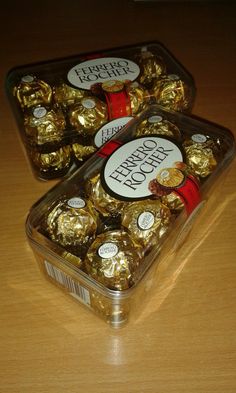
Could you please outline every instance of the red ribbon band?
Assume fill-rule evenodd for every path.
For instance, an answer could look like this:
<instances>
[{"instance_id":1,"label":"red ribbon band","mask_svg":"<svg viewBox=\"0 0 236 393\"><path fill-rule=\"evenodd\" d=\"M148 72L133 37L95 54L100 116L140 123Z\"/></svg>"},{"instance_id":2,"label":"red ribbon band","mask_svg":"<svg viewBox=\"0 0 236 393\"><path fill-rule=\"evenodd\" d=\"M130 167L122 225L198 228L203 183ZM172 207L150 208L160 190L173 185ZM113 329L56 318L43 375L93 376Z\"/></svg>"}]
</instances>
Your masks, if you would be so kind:
<instances>
[{"instance_id":1,"label":"red ribbon band","mask_svg":"<svg viewBox=\"0 0 236 393\"><path fill-rule=\"evenodd\" d=\"M184 204L188 215L190 215L192 212L200 202L201 200L199 185L196 179L192 176L187 176L186 180L183 186L173 191L180 197Z\"/></svg>"}]
</instances>

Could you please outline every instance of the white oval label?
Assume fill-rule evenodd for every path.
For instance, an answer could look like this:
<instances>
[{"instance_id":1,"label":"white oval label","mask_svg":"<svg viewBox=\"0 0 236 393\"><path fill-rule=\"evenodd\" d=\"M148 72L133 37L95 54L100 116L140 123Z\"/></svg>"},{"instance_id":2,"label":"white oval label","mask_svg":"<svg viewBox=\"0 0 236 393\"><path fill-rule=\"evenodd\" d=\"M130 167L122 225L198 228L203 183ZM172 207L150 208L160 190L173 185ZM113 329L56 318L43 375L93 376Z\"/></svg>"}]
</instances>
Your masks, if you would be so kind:
<instances>
[{"instance_id":1,"label":"white oval label","mask_svg":"<svg viewBox=\"0 0 236 393\"><path fill-rule=\"evenodd\" d=\"M201 134L194 134L194 136L193 134L191 138L194 142L198 143L202 143L206 142L207 139L205 135Z\"/></svg>"},{"instance_id":2,"label":"white oval label","mask_svg":"<svg viewBox=\"0 0 236 393\"><path fill-rule=\"evenodd\" d=\"M162 119L163 121L162 116L155 115L148 118L148 120L149 123L158 123L162 121Z\"/></svg>"},{"instance_id":3,"label":"white oval label","mask_svg":"<svg viewBox=\"0 0 236 393\"><path fill-rule=\"evenodd\" d=\"M47 112L46 108L44 107L38 107L34 109L33 112L34 117L39 118L41 118L45 116Z\"/></svg>"},{"instance_id":4,"label":"white oval label","mask_svg":"<svg viewBox=\"0 0 236 393\"><path fill-rule=\"evenodd\" d=\"M174 80L179 80L180 79L178 75L174 74L169 74L168 77L169 79Z\"/></svg>"},{"instance_id":5,"label":"white oval label","mask_svg":"<svg viewBox=\"0 0 236 393\"><path fill-rule=\"evenodd\" d=\"M74 198L70 198L67 202L68 206L72 207L73 208L81 208L85 207L86 203L85 202L82 198L78 197L72 197Z\"/></svg>"},{"instance_id":6,"label":"white oval label","mask_svg":"<svg viewBox=\"0 0 236 393\"><path fill-rule=\"evenodd\" d=\"M148 197L152 194L149 188L149 183L156 178L161 169L175 167L175 162L183 162L183 154L178 146L171 140L157 136L147 136L132 140L121 146L111 154L105 164L102 174L102 179L103 185L108 193L113 194L119 199L130 199L134 200Z\"/></svg>"},{"instance_id":7,"label":"white oval label","mask_svg":"<svg viewBox=\"0 0 236 393\"><path fill-rule=\"evenodd\" d=\"M102 258L108 259L113 257L117 254L119 250L118 251L118 247L115 243L109 242L107 242L103 244L98 248L98 255Z\"/></svg>"},{"instance_id":8,"label":"white oval label","mask_svg":"<svg viewBox=\"0 0 236 393\"><path fill-rule=\"evenodd\" d=\"M22 82L31 83L34 79L35 78L31 75L26 75L22 77L21 80Z\"/></svg>"},{"instance_id":9,"label":"white oval label","mask_svg":"<svg viewBox=\"0 0 236 393\"><path fill-rule=\"evenodd\" d=\"M132 61L123 58L109 57L104 57L85 61L71 68L67 75L68 81L74 86L84 89L89 90L93 84L100 83L111 80L128 80L132 81L136 79L140 73L140 69L138 65Z\"/></svg>"},{"instance_id":10,"label":"white oval label","mask_svg":"<svg viewBox=\"0 0 236 393\"><path fill-rule=\"evenodd\" d=\"M137 220L139 228L142 230L148 230L153 226L154 222L154 217L153 213L146 211L145 211L138 216L138 220Z\"/></svg>"},{"instance_id":11,"label":"white oval label","mask_svg":"<svg viewBox=\"0 0 236 393\"><path fill-rule=\"evenodd\" d=\"M123 127L131 120L134 118L132 117L124 117L116 119L115 119L101 127L96 134L94 140L95 145L99 148L113 136Z\"/></svg>"},{"instance_id":12,"label":"white oval label","mask_svg":"<svg viewBox=\"0 0 236 393\"><path fill-rule=\"evenodd\" d=\"M171 176L170 175L168 171L164 169L161 173L160 175L162 179L167 179Z\"/></svg>"},{"instance_id":13,"label":"white oval label","mask_svg":"<svg viewBox=\"0 0 236 393\"><path fill-rule=\"evenodd\" d=\"M93 109L96 105L95 101L92 99L83 99L81 102L83 107L87 109Z\"/></svg>"}]
</instances>

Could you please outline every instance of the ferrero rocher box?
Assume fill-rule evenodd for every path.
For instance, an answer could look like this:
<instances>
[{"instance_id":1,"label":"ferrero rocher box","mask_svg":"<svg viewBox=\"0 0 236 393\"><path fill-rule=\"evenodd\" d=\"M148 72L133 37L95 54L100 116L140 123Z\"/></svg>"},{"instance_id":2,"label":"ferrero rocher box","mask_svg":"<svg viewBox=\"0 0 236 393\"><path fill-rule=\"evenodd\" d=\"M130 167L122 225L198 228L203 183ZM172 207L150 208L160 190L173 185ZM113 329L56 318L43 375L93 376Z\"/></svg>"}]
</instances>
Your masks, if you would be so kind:
<instances>
[{"instance_id":1,"label":"ferrero rocher box","mask_svg":"<svg viewBox=\"0 0 236 393\"><path fill-rule=\"evenodd\" d=\"M212 198L212 192L216 198L216 185L235 155L235 141L230 131L207 122L152 104L149 108L140 113L109 140L89 159L69 177L61 182L44 196L32 207L27 220L26 227L28 238L40 267L45 277L114 327L119 327L126 323L137 309L140 316L144 308L144 299L157 291L160 279L158 267L168 256L174 255L174 265L179 272L177 251L192 226L194 220ZM222 182L219 190L222 194ZM214 209L219 209L220 203Z\"/></svg>"},{"instance_id":2,"label":"ferrero rocher box","mask_svg":"<svg viewBox=\"0 0 236 393\"><path fill-rule=\"evenodd\" d=\"M191 110L193 103L195 91L193 79L186 71L160 43L148 43L144 44L86 54L59 60L24 66L16 68L9 73L6 81L7 91L34 174L37 178L46 180L62 177L79 166L88 158L105 142L128 122L152 102L156 102L172 110L187 112Z\"/></svg>"}]
</instances>

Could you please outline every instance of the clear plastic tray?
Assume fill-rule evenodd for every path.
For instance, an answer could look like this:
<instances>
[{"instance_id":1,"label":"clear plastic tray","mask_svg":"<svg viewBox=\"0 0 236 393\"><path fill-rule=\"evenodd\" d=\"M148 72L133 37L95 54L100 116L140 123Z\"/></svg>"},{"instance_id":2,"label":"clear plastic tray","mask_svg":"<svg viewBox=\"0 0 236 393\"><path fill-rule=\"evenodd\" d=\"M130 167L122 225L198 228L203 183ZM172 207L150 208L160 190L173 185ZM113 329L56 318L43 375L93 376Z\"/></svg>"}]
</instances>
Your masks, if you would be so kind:
<instances>
[{"instance_id":1,"label":"clear plastic tray","mask_svg":"<svg viewBox=\"0 0 236 393\"><path fill-rule=\"evenodd\" d=\"M69 58L18 67L10 71L6 79L6 89L31 166L36 178L47 180L64 176L79 166L116 132L138 113L153 101L172 109L186 112L191 110L194 101L195 91L193 79L178 61L159 43L154 42L120 48L116 48L95 53L83 54Z\"/></svg>"},{"instance_id":2,"label":"clear plastic tray","mask_svg":"<svg viewBox=\"0 0 236 393\"><path fill-rule=\"evenodd\" d=\"M235 155L235 144L233 136L228 130L211 123L154 105L137 116L102 147L86 163L67 179L61 182L45 195L31 208L26 225L28 238L44 276L114 327L119 327L126 323L136 310L141 313L146 295L151 296L157 289L158 277L158 266L161 261L174 253L175 265L178 258L178 251L199 212L205 209L208 200L214 200L219 190L215 185L220 184L227 168ZM219 200L214 207L219 210Z\"/></svg>"}]
</instances>

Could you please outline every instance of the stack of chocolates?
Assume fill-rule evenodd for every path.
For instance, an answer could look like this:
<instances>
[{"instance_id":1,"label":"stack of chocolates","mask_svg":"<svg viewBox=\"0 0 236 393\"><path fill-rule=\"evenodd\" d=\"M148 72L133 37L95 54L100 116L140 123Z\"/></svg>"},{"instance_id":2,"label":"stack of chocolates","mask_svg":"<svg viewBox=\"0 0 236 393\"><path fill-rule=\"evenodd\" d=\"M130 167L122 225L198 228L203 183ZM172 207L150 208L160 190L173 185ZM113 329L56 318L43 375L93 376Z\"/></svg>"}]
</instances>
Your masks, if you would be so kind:
<instances>
[{"instance_id":1,"label":"stack of chocolates","mask_svg":"<svg viewBox=\"0 0 236 393\"><path fill-rule=\"evenodd\" d=\"M231 134L211 124L186 115L192 108L195 92L193 79L158 42L91 54L29 67L23 67L11 72L8 79L8 91L35 175L41 179L59 178L67 175L65 180L61 182L36 204L30 212L27 222L27 233L42 270L49 279L116 327L127 320L133 300L139 304L155 278L151 266L161 254L165 241L170 248L174 240L178 245L206 198L212 181L236 153ZM181 230L174 232L169 243L169 235L177 218L176 227ZM141 280L143 280L138 296L134 295ZM75 169L89 159L84 166L69 176ZM113 137L124 126L123 131Z\"/></svg>"},{"instance_id":2,"label":"stack of chocolates","mask_svg":"<svg viewBox=\"0 0 236 393\"><path fill-rule=\"evenodd\" d=\"M200 201L200 187L214 170L222 157L223 145L222 141L205 133L187 133L166 116L161 113L146 117L139 122L135 128L135 138L140 138L149 141L148 137L169 143L175 143L181 152L183 160L175 162L171 167L164 167L156 172L156 177L148 182L149 198L135 199L135 194L130 198L120 198L105 188L103 179L105 171L104 164L85 180L76 186L79 194L68 197L63 195L48 207L48 212L44 218L43 230L50 239L65 249L63 256L107 288L120 291L130 288L135 284L142 270L142 262L149 253L160 245L168 232L170 226L184 208L189 215ZM154 162L161 159L160 154L167 155L162 147L158 147L159 156L155 155L150 156L143 161L144 155L144 150L140 148L136 149L134 157L147 166L144 173L149 173ZM135 166L135 161L131 160L132 154L128 160L131 166ZM118 172L123 174L128 165L123 165L122 172Z\"/></svg>"},{"instance_id":3,"label":"stack of chocolates","mask_svg":"<svg viewBox=\"0 0 236 393\"><path fill-rule=\"evenodd\" d=\"M60 63L60 61L50 65L50 72L42 66L27 68L27 73L23 74L23 70L16 70L10 77L11 89L10 93L12 102L18 112L22 134L31 163L37 177L45 180L64 176L71 169L79 166L93 154L100 146L129 121L143 110L152 102L156 102L170 109L178 111L190 111L193 101L194 89L192 80L160 45L150 44L145 45L127 48L122 51L108 51L104 54L96 55L82 56L74 60L76 66L72 67L74 63L69 59Z\"/></svg>"}]
</instances>

